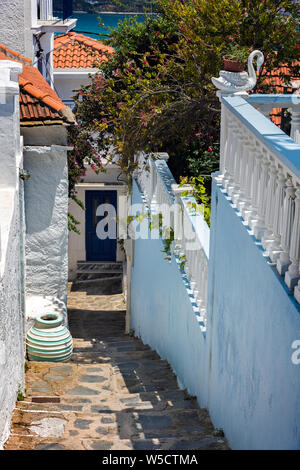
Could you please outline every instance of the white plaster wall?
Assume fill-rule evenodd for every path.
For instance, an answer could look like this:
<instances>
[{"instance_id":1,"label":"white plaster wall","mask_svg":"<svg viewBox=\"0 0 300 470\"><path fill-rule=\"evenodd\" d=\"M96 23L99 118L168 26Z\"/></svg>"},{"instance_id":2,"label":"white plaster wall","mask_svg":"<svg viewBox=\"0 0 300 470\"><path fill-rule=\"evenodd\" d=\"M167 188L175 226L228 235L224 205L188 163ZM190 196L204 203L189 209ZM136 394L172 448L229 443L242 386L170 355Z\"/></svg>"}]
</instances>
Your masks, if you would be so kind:
<instances>
[{"instance_id":1,"label":"white plaster wall","mask_svg":"<svg viewBox=\"0 0 300 470\"><path fill-rule=\"evenodd\" d=\"M36 2L36 0L1 0L0 5L0 43L21 54L32 59L33 51L33 38L31 30L31 2Z\"/></svg>"},{"instance_id":2,"label":"white plaster wall","mask_svg":"<svg viewBox=\"0 0 300 470\"><path fill-rule=\"evenodd\" d=\"M25 184L26 243L25 247L26 257L26 295L54 297L66 303L67 292L68 255L67 251L68 243L68 226L67 222L68 202L68 187L67 154L66 147L54 145L50 147L24 147L24 166L30 173L30 178Z\"/></svg>"},{"instance_id":3,"label":"white plaster wall","mask_svg":"<svg viewBox=\"0 0 300 470\"><path fill-rule=\"evenodd\" d=\"M69 78L66 71L63 77L56 73L54 68L54 88L57 93L62 100L71 100L73 95L76 94L74 90L78 90L81 86L85 86L89 84L90 80L88 76L88 71L85 75L81 75L77 79L71 72Z\"/></svg>"},{"instance_id":4,"label":"white plaster wall","mask_svg":"<svg viewBox=\"0 0 300 470\"><path fill-rule=\"evenodd\" d=\"M77 261L86 260L85 239L85 211L80 207L71 199L69 201L69 211L80 223L77 227L80 232L80 235L72 231L69 232L69 243L68 247L69 267L69 275L68 273L69 280L74 280L76 276ZM78 199L85 203L85 191L78 188L77 193Z\"/></svg>"},{"instance_id":5,"label":"white plaster wall","mask_svg":"<svg viewBox=\"0 0 300 470\"><path fill-rule=\"evenodd\" d=\"M24 342L24 319L21 307L20 256L20 237L19 214L18 192L14 191L6 194L1 194L4 198L6 205L11 205L11 217L8 238L8 244L6 247L6 256L1 261L0 286L0 399L0 450L9 435L11 417L16 401L18 389L24 392L24 359L25 355ZM3 213L0 206L0 214L4 214Z\"/></svg>"},{"instance_id":6,"label":"white plaster wall","mask_svg":"<svg viewBox=\"0 0 300 470\"><path fill-rule=\"evenodd\" d=\"M11 61L1 61L0 68L0 200L0 334L0 449L9 435L11 415L14 408L18 390L24 391L24 317L22 307L23 295L21 277L21 256L22 250L21 245L22 233L20 224L22 209L19 202L19 192L23 190L18 188L20 181L18 177L19 167L22 167L22 153L20 137L19 115L18 74L21 69L21 65Z\"/></svg>"}]
</instances>

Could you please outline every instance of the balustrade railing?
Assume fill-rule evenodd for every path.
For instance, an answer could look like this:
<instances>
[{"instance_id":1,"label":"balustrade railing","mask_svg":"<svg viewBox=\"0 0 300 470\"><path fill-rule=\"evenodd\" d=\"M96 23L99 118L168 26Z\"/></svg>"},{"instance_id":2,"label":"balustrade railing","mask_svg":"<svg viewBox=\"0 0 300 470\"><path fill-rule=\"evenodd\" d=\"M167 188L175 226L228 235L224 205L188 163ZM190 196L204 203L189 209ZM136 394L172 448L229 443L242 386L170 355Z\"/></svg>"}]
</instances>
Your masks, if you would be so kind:
<instances>
[{"instance_id":1,"label":"balustrade railing","mask_svg":"<svg viewBox=\"0 0 300 470\"><path fill-rule=\"evenodd\" d=\"M290 111L291 115L291 122L290 137L296 142L300 144L300 95L296 93L291 94L281 94L276 95L268 94L251 95L246 99L250 103L267 117L275 110L279 110L286 109Z\"/></svg>"},{"instance_id":2,"label":"balustrade railing","mask_svg":"<svg viewBox=\"0 0 300 470\"><path fill-rule=\"evenodd\" d=\"M194 197L188 194L182 194L190 191L191 187L186 185L181 187L177 184L172 175L167 164L168 154L164 153L156 153L149 156L142 153L138 157L139 167L136 174L137 181L144 195L147 205L151 210L151 214L162 214L162 220L163 234L169 234L173 228L174 239L170 247L186 275L195 303L195 308L198 309L199 321L204 324L206 323L206 316L208 273L209 239L209 229L202 215L200 206L196 204Z\"/></svg>"},{"instance_id":3,"label":"balustrade railing","mask_svg":"<svg viewBox=\"0 0 300 470\"><path fill-rule=\"evenodd\" d=\"M300 273L299 269L300 257L300 145L254 108L252 104L261 105L267 103L269 107L278 107L278 104L291 107L294 113L300 109L300 96L286 95L252 95L246 100L238 96L225 96L221 97L222 105L222 144L220 172L216 179L224 188L245 221L261 244L271 262L277 269L279 274L283 276L287 287L294 293L296 299L300 304ZM299 127L294 120L293 135L299 137Z\"/></svg>"},{"instance_id":4,"label":"balustrade railing","mask_svg":"<svg viewBox=\"0 0 300 470\"><path fill-rule=\"evenodd\" d=\"M48 20L52 20L53 18L53 0L38 0L37 5L38 12L37 14L38 20L46 21Z\"/></svg>"}]
</instances>

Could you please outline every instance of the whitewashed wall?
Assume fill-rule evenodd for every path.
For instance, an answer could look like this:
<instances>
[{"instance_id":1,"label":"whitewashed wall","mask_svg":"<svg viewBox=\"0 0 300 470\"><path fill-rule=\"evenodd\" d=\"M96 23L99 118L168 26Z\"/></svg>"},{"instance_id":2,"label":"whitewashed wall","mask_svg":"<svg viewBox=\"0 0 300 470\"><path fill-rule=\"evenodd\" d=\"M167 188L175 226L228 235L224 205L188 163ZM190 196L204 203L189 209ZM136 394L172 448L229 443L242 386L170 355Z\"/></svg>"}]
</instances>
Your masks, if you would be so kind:
<instances>
[{"instance_id":1,"label":"whitewashed wall","mask_svg":"<svg viewBox=\"0 0 300 470\"><path fill-rule=\"evenodd\" d=\"M83 72L79 73L71 72L63 72L63 68L61 72L55 69L53 74L54 78L54 88L57 93L62 100L67 102L65 104L69 105L68 101L72 99L71 97L75 94L74 90L78 90L82 86L87 86L90 82L88 75L92 70L87 70Z\"/></svg>"},{"instance_id":2,"label":"whitewashed wall","mask_svg":"<svg viewBox=\"0 0 300 470\"><path fill-rule=\"evenodd\" d=\"M0 44L4 44L4 45L26 57L33 58L33 38L31 28L32 15L31 4L36 4L36 0L1 0L0 5Z\"/></svg>"},{"instance_id":3,"label":"whitewashed wall","mask_svg":"<svg viewBox=\"0 0 300 470\"><path fill-rule=\"evenodd\" d=\"M24 165L30 174L30 178L25 184L26 243L26 295L44 296L55 297L66 303L67 289L67 281L68 259L67 249L68 231L67 225L68 195L67 147L56 145L50 147L40 146L24 146Z\"/></svg>"},{"instance_id":4,"label":"whitewashed wall","mask_svg":"<svg viewBox=\"0 0 300 470\"><path fill-rule=\"evenodd\" d=\"M22 183L20 190L19 177L19 167L22 167L22 149L20 143L19 110L19 100L18 73L22 70L22 65L9 61L0 61L0 196L0 329L0 449L9 435L10 422L17 395L18 389L23 392L24 384L24 317L21 305L23 295L21 278L20 257L21 253L20 246L21 229L20 222L19 191L22 191Z\"/></svg>"}]
</instances>

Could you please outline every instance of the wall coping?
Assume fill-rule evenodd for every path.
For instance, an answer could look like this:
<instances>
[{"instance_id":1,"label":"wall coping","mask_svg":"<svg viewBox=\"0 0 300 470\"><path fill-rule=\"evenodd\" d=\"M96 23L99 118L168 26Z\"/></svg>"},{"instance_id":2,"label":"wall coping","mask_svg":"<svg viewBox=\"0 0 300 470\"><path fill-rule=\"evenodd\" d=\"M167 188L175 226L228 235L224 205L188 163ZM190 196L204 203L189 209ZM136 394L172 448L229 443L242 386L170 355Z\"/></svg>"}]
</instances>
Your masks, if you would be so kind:
<instances>
[{"instance_id":1,"label":"wall coping","mask_svg":"<svg viewBox=\"0 0 300 470\"><path fill-rule=\"evenodd\" d=\"M261 113L258 111L244 99L238 96L231 96L229 97L222 97L222 102L228 110L234 114L236 118L240 120L271 153L275 155L282 164L300 180L300 145L298 144Z\"/></svg>"}]
</instances>

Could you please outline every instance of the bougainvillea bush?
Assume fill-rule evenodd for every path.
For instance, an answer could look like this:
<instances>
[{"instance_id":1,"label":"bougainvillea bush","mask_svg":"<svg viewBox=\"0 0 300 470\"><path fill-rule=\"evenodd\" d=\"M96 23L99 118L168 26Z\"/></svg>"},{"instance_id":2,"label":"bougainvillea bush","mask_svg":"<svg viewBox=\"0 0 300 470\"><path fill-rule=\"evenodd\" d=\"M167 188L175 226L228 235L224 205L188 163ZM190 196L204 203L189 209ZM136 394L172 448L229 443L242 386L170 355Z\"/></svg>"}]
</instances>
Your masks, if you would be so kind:
<instances>
[{"instance_id":1,"label":"bougainvillea bush","mask_svg":"<svg viewBox=\"0 0 300 470\"><path fill-rule=\"evenodd\" d=\"M181 176L190 177L206 175L217 168L220 112L220 105L210 78L217 75L222 66L222 55L229 43L234 43L247 50L261 49L266 57L265 65L260 74L256 92L270 90L270 81L266 80L274 70L284 63L287 67L281 78L285 81L299 75L299 49L298 40L300 5L292 0L158 0L156 4L157 16L147 16L143 24L132 19L119 23L119 28L111 31L107 43L115 48L115 52L91 80L91 84L81 89L75 96L77 125L70 131L70 141L75 148L70 154L70 194L75 197L74 186L84 171L83 159L87 156L90 162L97 171L101 171L103 154L107 158L114 158L117 154L123 180L129 181L135 167L134 156L139 149L149 152L165 151L170 154L170 167L178 182Z\"/></svg>"}]
</instances>

